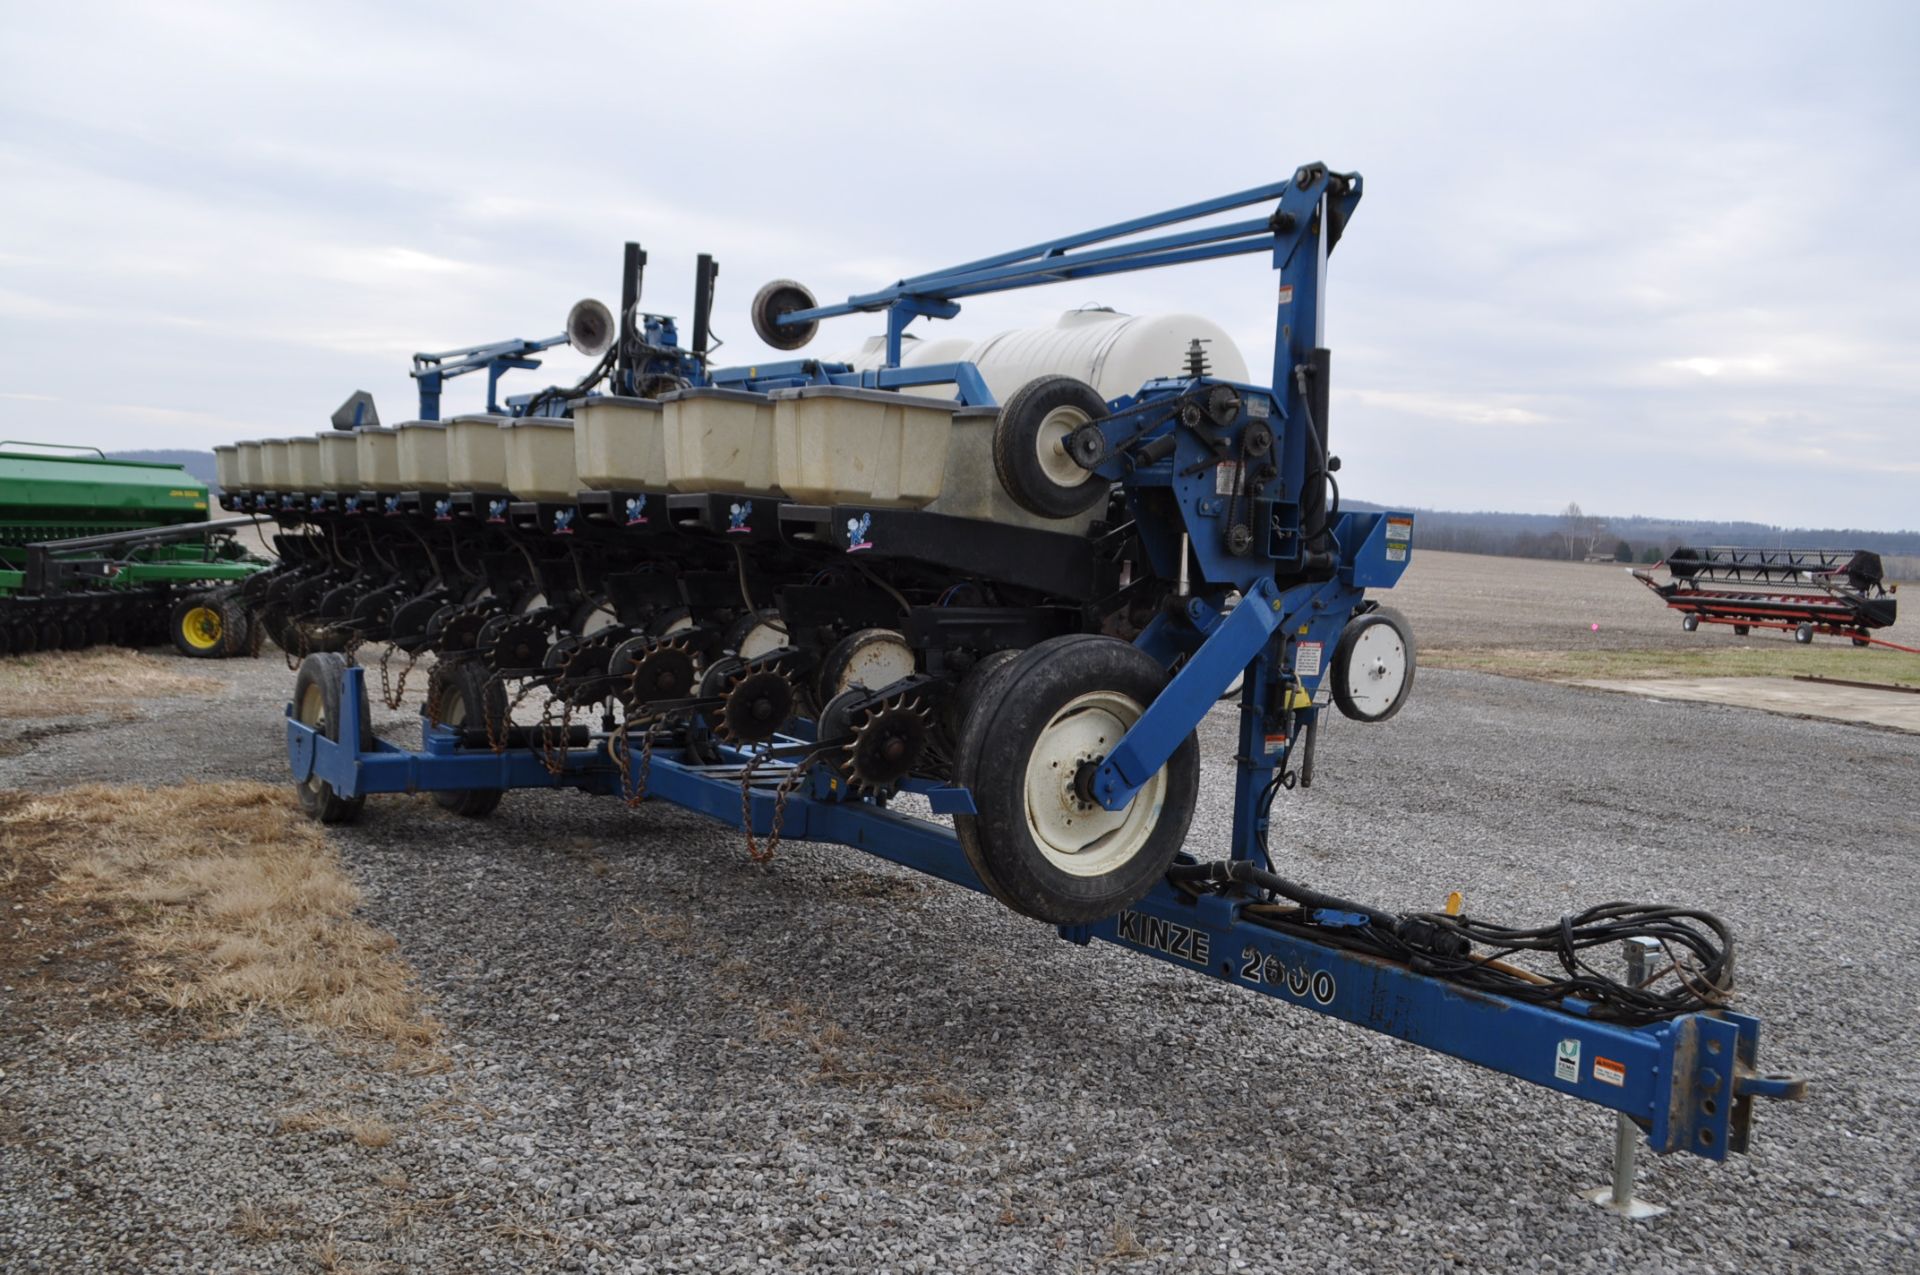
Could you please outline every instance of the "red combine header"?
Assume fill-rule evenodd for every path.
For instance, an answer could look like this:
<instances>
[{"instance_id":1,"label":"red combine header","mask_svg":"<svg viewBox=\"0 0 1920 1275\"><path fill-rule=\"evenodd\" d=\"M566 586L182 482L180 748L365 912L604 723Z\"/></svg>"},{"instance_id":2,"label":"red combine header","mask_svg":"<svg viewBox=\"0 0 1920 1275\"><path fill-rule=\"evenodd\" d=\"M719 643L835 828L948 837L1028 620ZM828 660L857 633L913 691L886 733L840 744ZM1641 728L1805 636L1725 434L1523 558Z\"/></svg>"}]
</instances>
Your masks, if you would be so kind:
<instances>
[{"instance_id":1,"label":"red combine header","mask_svg":"<svg viewBox=\"0 0 1920 1275\"><path fill-rule=\"evenodd\" d=\"M1730 625L1739 636L1757 627L1791 631L1798 642L1810 643L1816 634L1850 638L1855 646L1878 645L1916 654L1920 651L1872 636L1872 631L1894 625L1897 601L1884 579L1880 555L1865 550L1808 550L1715 547L1676 549L1659 567L1633 570L1632 574L1683 616L1683 628L1692 633L1703 623ZM1663 584L1654 575L1663 566L1670 577Z\"/></svg>"}]
</instances>

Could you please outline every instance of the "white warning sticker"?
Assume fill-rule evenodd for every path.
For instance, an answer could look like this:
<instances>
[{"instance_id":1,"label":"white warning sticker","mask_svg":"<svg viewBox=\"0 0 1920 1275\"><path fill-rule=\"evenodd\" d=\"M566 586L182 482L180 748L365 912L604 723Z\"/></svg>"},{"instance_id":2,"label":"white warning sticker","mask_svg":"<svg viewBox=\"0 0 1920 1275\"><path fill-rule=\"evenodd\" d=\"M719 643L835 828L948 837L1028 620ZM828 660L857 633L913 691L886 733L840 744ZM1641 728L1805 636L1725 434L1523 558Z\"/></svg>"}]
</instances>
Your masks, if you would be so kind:
<instances>
[{"instance_id":1,"label":"white warning sticker","mask_svg":"<svg viewBox=\"0 0 1920 1275\"><path fill-rule=\"evenodd\" d=\"M1278 286L1278 304L1283 306L1291 304L1293 297L1293 285L1284 283Z\"/></svg>"},{"instance_id":2,"label":"white warning sticker","mask_svg":"<svg viewBox=\"0 0 1920 1275\"><path fill-rule=\"evenodd\" d=\"M1625 1087L1626 1069L1622 1063L1596 1055L1593 1061L1592 1073L1594 1080L1617 1087Z\"/></svg>"},{"instance_id":3,"label":"white warning sticker","mask_svg":"<svg viewBox=\"0 0 1920 1275\"><path fill-rule=\"evenodd\" d=\"M1412 532L1412 518L1393 518L1387 520L1386 538L1390 541L1410 541Z\"/></svg>"},{"instance_id":4,"label":"white warning sticker","mask_svg":"<svg viewBox=\"0 0 1920 1275\"><path fill-rule=\"evenodd\" d=\"M1405 562L1408 557L1408 548L1404 545L1389 544L1386 549L1386 559L1391 562Z\"/></svg>"},{"instance_id":5,"label":"white warning sticker","mask_svg":"<svg viewBox=\"0 0 1920 1275\"><path fill-rule=\"evenodd\" d=\"M1323 644L1319 642L1303 642L1297 644L1294 662L1294 672L1296 677L1303 679L1316 677L1321 673Z\"/></svg>"},{"instance_id":6,"label":"white warning sticker","mask_svg":"<svg viewBox=\"0 0 1920 1275\"><path fill-rule=\"evenodd\" d=\"M1581 1043L1576 1039L1564 1039L1557 1044L1555 1067L1555 1078L1560 1081L1571 1083L1577 1083L1580 1077Z\"/></svg>"},{"instance_id":7,"label":"white warning sticker","mask_svg":"<svg viewBox=\"0 0 1920 1275\"><path fill-rule=\"evenodd\" d=\"M1238 462L1223 462L1217 465L1215 472L1215 486L1217 495L1231 495L1238 491L1240 482L1241 466Z\"/></svg>"}]
</instances>

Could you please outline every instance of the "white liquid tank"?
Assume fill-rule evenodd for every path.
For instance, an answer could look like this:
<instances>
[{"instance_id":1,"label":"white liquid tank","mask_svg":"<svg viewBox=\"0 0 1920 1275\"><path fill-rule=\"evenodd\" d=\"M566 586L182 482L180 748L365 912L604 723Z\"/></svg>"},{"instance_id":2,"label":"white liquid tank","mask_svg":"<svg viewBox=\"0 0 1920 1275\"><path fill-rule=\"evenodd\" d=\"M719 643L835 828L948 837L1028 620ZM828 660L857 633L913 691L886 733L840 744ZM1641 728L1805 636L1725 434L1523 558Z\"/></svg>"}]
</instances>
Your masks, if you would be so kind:
<instances>
[{"instance_id":1,"label":"white liquid tank","mask_svg":"<svg viewBox=\"0 0 1920 1275\"><path fill-rule=\"evenodd\" d=\"M1003 403L1026 382L1044 375L1065 374L1090 383L1106 399L1135 394L1146 380L1184 374L1191 341L1202 340L1211 376L1242 382L1248 380L1245 360L1234 341L1221 326L1203 317L1187 314L1127 315L1101 306L1068 311L1050 328L1007 330L974 342L962 337L918 338L909 333L903 337L902 366L964 361L975 362L997 402ZM876 336L836 359L862 371L884 365L885 337Z\"/></svg>"}]
</instances>

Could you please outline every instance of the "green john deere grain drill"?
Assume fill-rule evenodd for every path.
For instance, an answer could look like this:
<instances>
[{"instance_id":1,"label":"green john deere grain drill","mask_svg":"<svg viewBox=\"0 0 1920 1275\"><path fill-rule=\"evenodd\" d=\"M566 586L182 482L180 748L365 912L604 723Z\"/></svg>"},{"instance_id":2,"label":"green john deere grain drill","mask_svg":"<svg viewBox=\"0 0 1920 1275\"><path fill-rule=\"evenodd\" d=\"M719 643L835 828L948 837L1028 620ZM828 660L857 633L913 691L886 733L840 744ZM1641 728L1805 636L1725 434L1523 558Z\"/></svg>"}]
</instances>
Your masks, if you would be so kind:
<instances>
[{"instance_id":1,"label":"green john deere grain drill","mask_svg":"<svg viewBox=\"0 0 1920 1275\"><path fill-rule=\"evenodd\" d=\"M249 616L235 586L269 565L248 555L234 535L246 519L207 522L208 488L179 466L109 459L95 449L49 444L0 442L0 654L76 648L95 644L150 645L171 640L185 655L215 659L249 649Z\"/></svg>"}]
</instances>

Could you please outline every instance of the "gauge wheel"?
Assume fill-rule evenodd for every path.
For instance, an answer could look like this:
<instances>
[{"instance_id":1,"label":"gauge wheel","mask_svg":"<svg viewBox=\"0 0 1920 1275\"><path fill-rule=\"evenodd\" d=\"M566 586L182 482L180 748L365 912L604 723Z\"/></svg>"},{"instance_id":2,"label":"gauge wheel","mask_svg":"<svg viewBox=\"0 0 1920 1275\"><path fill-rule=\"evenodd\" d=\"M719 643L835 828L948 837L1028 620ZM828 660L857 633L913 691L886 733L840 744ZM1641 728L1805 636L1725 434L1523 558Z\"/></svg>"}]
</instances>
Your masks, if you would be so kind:
<instances>
[{"instance_id":1,"label":"gauge wheel","mask_svg":"<svg viewBox=\"0 0 1920 1275\"><path fill-rule=\"evenodd\" d=\"M344 692L346 660L335 652L308 655L302 662L296 677L293 700L296 720L335 742L339 742L339 725ZM324 824L346 823L355 820L365 806L365 794L351 798L342 797L328 782L312 774L295 786L302 809L313 819ZM358 750L365 751L373 746L370 712L363 680L360 687Z\"/></svg>"},{"instance_id":2,"label":"gauge wheel","mask_svg":"<svg viewBox=\"0 0 1920 1275\"><path fill-rule=\"evenodd\" d=\"M1107 403L1091 385L1063 374L1033 379L1016 391L1000 411L993 430L992 451L997 478L1008 495L1025 510L1042 517L1060 519L1080 514L1105 501L1111 485L1078 464L1068 447L1076 429L1107 416Z\"/></svg>"},{"instance_id":3,"label":"gauge wheel","mask_svg":"<svg viewBox=\"0 0 1920 1275\"><path fill-rule=\"evenodd\" d=\"M1362 722L1383 722L1398 713L1413 687L1416 663L1416 649L1410 625L1399 612L1382 606L1350 621L1340 636L1330 672L1334 702L1345 717Z\"/></svg>"},{"instance_id":4,"label":"gauge wheel","mask_svg":"<svg viewBox=\"0 0 1920 1275\"><path fill-rule=\"evenodd\" d=\"M1794 642L1805 645L1812 643L1815 633L1811 624L1803 623L1794 628Z\"/></svg>"},{"instance_id":5,"label":"gauge wheel","mask_svg":"<svg viewBox=\"0 0 1920 1275\"><path fill-rule=\"evenodd\" d=\"M208 659L221 658L228 654L227 618L218 600L208 594L186 596L175 603L170 614L169 629L173 644L180 653L192 658Z\"/></svg>"},{"instance_id":6,"label":"gauge wheel","mask_svg":"<svg viewBox=\"0 0 1920 1275\"><path fill-rule=\"evenodd\" d=\"M775 608L761 608L742 616L727 628L722 645L724 650L750 661L791 645L780 612Z\"/></svg>"},{"instance_id":7,"label":"gauge wheel","mask_svg":"<svg viewBox=\"0 0 1920 1275\"><path fill-rule=\"evenodd\" d=\"M505 688L476 660L456 660L436 664L430 674L425 707L429 720L458 731L491 723L491 738L505 738L509 708ZM434 802L445 810L464 817L482 818L496 810L505 792L497 788L435 791Z\"/></svg>"},{"instance_id":8,"label":"gauge wheel","mask_svg":"<svg viewBox=\"0 0 1920 1275\"><path fill-rule=\"evenodd\" d=\"M818 671L816 690L818 702L824 704L843 692L857 686L876 692L914 674L917 668L915 653L901 632L882 628L869 628L853 632L830 648Z\"/></svg>"},{"instance_id":9,"label":"gauge wheel","mask_svg":"<svg viewBox=\"0 0 1920 1275\"><path fill-rule=\"evenodd\" d=\"M619 618L610 601L602 596L589 599L576 608L570 620L569 629L575 636L584 637L619 625Z\"/></svg>"},{"instance_id":10,"label":"gauge wheel","mask_svg":"<svg viewBox=\"0 0 1920 1275\"><path fill-rule=\"evenodd\" d=\"M954 817L963 842L984 863L983 881L1019 910L1050 925L1076 925L1105 919L1144 897L1163 877L1185 839L1198 794L1200 750L1190 730L1169 759L1120 810L1109 811L1090 798L1086 785L1101 762L1168 684L1167 671L1149 655L1128 643L1100 635L1066 635L1033 646L997 675L970 716L962 751L962 781L972 794L976 813Z\"/></svg>"},{"instance_id":11,"label":"gauge wheel","mask_svg":"<svg viewBox=\"0 0 1920 1275\"><path fill-rule=\"evenodd\" d=\"M1700 623L1700 617L1695 614L1689 614L1683 617L1682 626L1684 631L1691 633L1698 630Z\"/></svg>"}]
</instances>

